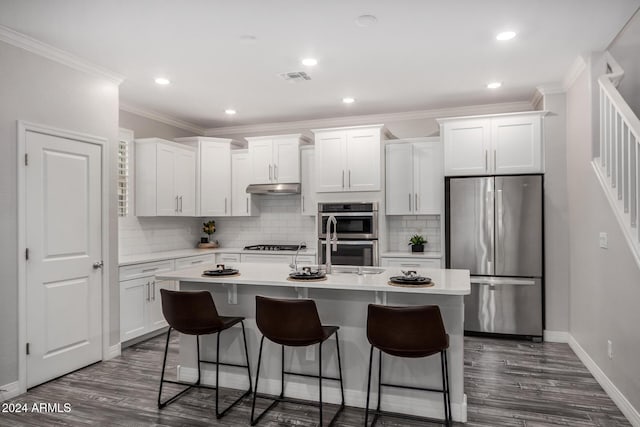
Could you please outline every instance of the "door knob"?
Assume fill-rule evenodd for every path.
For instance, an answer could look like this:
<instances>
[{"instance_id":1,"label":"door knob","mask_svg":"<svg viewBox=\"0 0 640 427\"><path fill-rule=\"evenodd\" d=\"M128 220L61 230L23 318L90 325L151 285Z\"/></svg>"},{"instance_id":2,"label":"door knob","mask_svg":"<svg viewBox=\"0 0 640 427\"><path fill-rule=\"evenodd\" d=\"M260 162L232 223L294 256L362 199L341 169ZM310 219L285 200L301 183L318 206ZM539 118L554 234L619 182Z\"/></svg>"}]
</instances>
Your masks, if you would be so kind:
<instances>
[{"instance_id":1,"label":"door knob","mask_svg":"<svg viewBox=\"0 0 640 427\"><path fill-rule=\"evenodd\" d=\"M102 262L104 261L100 261L98 262L94 262L93 264L93 268L95 269L99 269L103 268L104 263Z\"/></svg>"}]
</instances>

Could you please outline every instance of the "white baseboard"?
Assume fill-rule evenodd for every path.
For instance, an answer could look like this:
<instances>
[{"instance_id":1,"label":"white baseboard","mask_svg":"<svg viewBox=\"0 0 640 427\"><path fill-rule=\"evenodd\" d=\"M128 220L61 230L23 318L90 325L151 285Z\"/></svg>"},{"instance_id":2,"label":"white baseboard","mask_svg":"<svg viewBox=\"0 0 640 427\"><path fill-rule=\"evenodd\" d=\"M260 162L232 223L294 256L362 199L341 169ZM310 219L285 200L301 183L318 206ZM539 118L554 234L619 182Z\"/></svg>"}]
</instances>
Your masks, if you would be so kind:
<instances>
[{"instance_id":1,"label":"white baseboard","mask_svg":"<svg viewBox=\"0 0 640 427\"><path fill-rule=\"evenodd\" d=\"M415 394L411 391L411 395L401 396L397 395L383 394L382 403L382 410L435 418L444 418L444 412L441 395L426 393ZM285 384L285 396L306 400L318 400L317 380L297 378L298 382L290 379ZM242 390L248 389L248 382L246 374L238 373L220 372L220 384L224 387ZM366 393L362 391L345 389L345 405L364 408L366 400ZM452 402L452 414L454 421L467 422L467 397L463 394L463 403ZM278 395L280 391L280 380L261 378L259 384L260 388L259 393ZM341 401L338 387L323 387L323 402L337 404ZM197 370L193 368L178 367L178 380L188 382L194 382L197 377ZM215 368L203 367L201 383L208 385L215 385ZM377 393L372 392L371 397L372 407L377 398ZM336 381L324 381L329 386Z\"/></svg>"},{"instance_id":2,"label":"white baseboard","mask_svg":"<svg viewBox=\"0 0 640 427\"><path fill-rule=\"evenodd\" d=\"M543 338L545 342L564 343L569 343L569 339L570 335L567 331L558 331L544 330L543 334Z\"/></svg>"},{"instance_id":3,"label":"white baseboard","mask_svg":"<svg viewBox=\"0 0 640 427\"><path fill-rule=\"evenodd\" d=\"M18 381L14 382L0 386L0 401L4 401L15 397L21 394Z\"/></svg>"},{"instance_id":4,"label":"white baseboard","mask_svg":"<svg viewBox=\"0 0 640 427\"><path fill-rule=\"evenodd\" d=\"M624 415L634 427L640 427L640 413L628 400L606 375L584 349L580 345L573 336L569 335L569 345L578 357L587 368Z\"/></svg>"},{"instance_id":5,"label":"white baseboard","mask_svg":"<svg viewBox=\"0 0 640 427\"><path fill-rule=\"evenodd\" d=\"M116 344L116 345L109 347L105 353L103 358L104 360L108 360L112 359L121 355L121 343Z\"/></svg>"}]
</instances>

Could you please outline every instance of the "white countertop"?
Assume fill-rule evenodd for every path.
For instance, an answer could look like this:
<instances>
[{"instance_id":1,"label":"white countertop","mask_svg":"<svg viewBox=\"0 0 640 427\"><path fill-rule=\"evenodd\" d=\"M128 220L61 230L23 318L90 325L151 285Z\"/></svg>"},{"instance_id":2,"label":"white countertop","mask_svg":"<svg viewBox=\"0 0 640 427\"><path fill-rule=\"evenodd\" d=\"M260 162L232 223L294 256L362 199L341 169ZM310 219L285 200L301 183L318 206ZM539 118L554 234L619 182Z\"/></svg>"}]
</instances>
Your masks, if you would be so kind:
<instances>
[{"instance_id":1,"label":"white countertop","mask_svg":"<svg viewBox=\"0 0 640 427\"><path fill-rule=\"evenodd\" d=\"M181 258L201 255L221 253L256 254L270 255L274 254L287 255L295 255L296 251L265 251L245 250L242 248L226 248L205 249L196 248L167 251L119 256L119 266L125 266L127 265ZM315 256L316 250L308 248L299 252L299 255L308 255Z\"/></svg>"},{"instance_id":2,"label":"white countertop","mask_svg":"<svg viewBox=\"0 0 640 427\"><path fill-rule=\"evenodd\" d=\"M286 280L291 270L288 265L260 263L240 263L236 266L226 265L227 268L237 268L240 272L240 276L230 277L216 277L202 276L203 270L214 269L215 265L201 265L197 267L163 273L156 276L159 280L173 280L202 283L217 284L229 284L263 286L272 286L304 288L375 291L447 295L466 295L470 293L470 279L468 270L436 269L417 269L418 274L430 277L435 285L431 287L401 287L389 285L388 281L391 276L401 275L400 268L390 267L380 274L366 274L362 275L343 273L335 273L327 276L327 280L308 282Z\"/></svg>"},{"instance_id":3,"label":"white countertop","mask_svg":"<svg viewBox=\"0 0 640 427\"><path fill-rule=\"evenodd\" d=\"M440 259L442 256L440 252L419 252L415 253L410 251L394 251L390 252L382 252L380 255L381 258L404 258L427 259Z\"/></svg>"}]
</instances>

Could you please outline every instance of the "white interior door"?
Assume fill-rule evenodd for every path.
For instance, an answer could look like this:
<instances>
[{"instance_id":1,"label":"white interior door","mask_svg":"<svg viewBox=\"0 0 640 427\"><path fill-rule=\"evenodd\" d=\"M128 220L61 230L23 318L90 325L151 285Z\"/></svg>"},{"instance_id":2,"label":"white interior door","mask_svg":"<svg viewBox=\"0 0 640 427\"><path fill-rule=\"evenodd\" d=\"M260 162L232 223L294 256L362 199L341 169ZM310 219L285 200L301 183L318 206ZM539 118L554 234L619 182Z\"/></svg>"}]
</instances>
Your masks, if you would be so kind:
<instances>
[{"instance_id":1,"label":"white interior door","mask_svg":"<svg viewBox=\"0 0 640 427\"><path fill-rule=\"evenodd\" d=\"M102 270L92 265L102 260L102 184L101 147L94 144L26 131L26 151L29 161L26 171L26 245L29 255L26 265L26 281L27 339L29 350L27 358L27 387L31 387L100 360L102 349Z\"/></svg>"}]
</instances>

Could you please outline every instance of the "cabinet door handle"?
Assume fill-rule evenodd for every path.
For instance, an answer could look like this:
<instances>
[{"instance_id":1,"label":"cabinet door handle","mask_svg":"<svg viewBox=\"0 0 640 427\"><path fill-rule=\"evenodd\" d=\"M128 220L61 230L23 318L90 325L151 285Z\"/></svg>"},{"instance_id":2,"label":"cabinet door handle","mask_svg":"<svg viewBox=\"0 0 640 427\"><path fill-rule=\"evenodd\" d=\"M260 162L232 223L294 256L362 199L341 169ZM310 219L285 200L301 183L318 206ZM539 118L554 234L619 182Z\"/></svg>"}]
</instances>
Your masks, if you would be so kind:
<instances>
[{"instance_id":1,"label":"cabinet door handle","mask_svg":"<svg viewBox=\"0 0 640 427\"><path fill-rule=\"evenodd\" d=\"M274 164L273 168L274 172L274 180L276 181L278 180L277 173L277 165Z\"/></svg>"},{"instance_id":2,"label":"cabinet door handle","mask_svg":"<svg viewBox=\"0 0 640 427\"><path fill-rule=\"evenodd\" d=\"M351 188L351 170L348 170L348 187Z\"/></svg>"},{"instance_id":3,"label":"cabinet door handle","mask_svg":"<svg viewBox=\"0 0 640 427\"><path fill-rule=\"evenodd\" d=\"M146 301L150 301L150 282L148 282L146 283L147 291L147 296Z\"/></svg>"},{"instance_id":4,"label":"cabinet door handle","mask_svg":"<svg viewBox=\"0 0 640 427\"><path fill-rule=\"evenodd\" d=\"M301 197L301 212L304 213L305 211L305 198L303 194Z\"/></svg>"},{"instance_id":5,"label":"cabinet door handle","mask_svg":"<svg viewBox=\"0 0 640 427\"><path fill-rule=\"evenodd\" d=\"M246 201L246 213L249 213L249 200L247 196Z\"/></svg>"},{"instance_id":6,"label":"cabinet door handle","mask_svg":"<svg viewBox=\"0 0 640 427\"><path fill-rule=\"evenodd\" d=\"M485 150L485 171L488 171L488 150Z\"/></svg>"},{"instance_id":7,"label":"cabinet door handle","mask_svg":"<svg viewBox=\"0 0 640 427\"><path fill-rule=\"evenodd\" d=\"M416 212L417 212L419 208L418 205L419 207L418 200L418 193L415 193L415 199L414 208Z\"/></svg>"},{"instance_id":8,"label":"cabinet door handle","mask_svg":"<svg viewBox=\"0 0 640 427\"><path fill-rule=\"evenodd\" d=\"M227 211L227 197L225 197L224 202L224 212L226 215Z\"/></svg>"},{"instance_id":9,"label":"cabinet door handle","mask_svg":"<svg viewBox=\"0 0 640 427\"><path fill-rule=\"evenodd\" d=\"M342 174L342 188L346 187L345 186L345 172L343 169Z\"/></svg>"},{"instance_id":10,"label":"cabinet door handle","mask_svg":"<svg viewBox=\"0 0 640 427\"><path fill-rule=\"evenodd\" d=\"M409 212L411 212L412 208L412 198L410 193L408 194L409 206Z\"/></svg>"},{"instance_id":11,"label":"cabinet door handle","mask_svg":"<svg viewBox=\"0 0 640 427\"><path fill-rule=\"evenodd\" d=\"M271 182L272 178L272 166L273 165L269 164L269 179Z\"/></svg>"},{"instance_id":12,"label":"cabinet door handle","mask_svg":"<svg viewBox=\"0 0 640 427\"><path fill-rule=\"evenodd\" d=\"M153 285L151 296L152 294L152 300L155 301L156 299L156 283L155 279L152 283L152 287Z\"/></svg>"},{"instance_id":13,"label":"cabinet door handle","mask_svg":"<svg viewBox=\"0 0 640 427\"><path fill-rule=\"evenodd\" d=\"M401 263L400 265L403 267L420 267L420 264L418 264L412 263L414 264L408 263Z\"/></svg>"},{"instance_id":14,"label":"cabinet door handle","mask_svg":"<svg viewBox=\"0 0 640 427\"><path fill-rule=\"evenodd\" d=\"M496 151L494 148L493 153L493 169L496 170L497 168L497 158Z\"/></svg>"}]
</instances>

